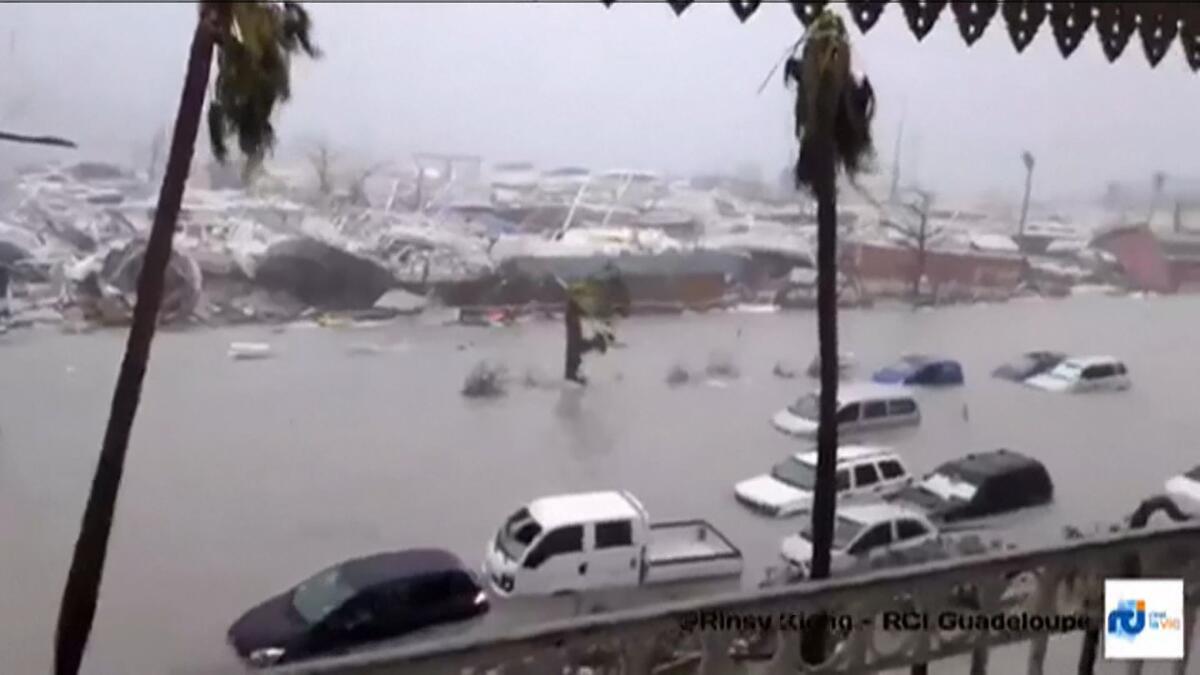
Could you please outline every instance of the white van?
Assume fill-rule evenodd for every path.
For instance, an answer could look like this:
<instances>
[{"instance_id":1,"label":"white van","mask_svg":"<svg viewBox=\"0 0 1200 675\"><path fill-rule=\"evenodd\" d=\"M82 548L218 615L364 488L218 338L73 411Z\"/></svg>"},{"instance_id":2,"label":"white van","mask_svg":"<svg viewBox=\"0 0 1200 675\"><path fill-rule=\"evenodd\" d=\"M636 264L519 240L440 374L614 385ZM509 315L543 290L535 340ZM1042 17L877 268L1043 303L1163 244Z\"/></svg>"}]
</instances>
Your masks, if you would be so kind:
<instances>
[{"instance_id":1,"label":"white van","mask_svg":"<svg viewBox=\"0 0 1200 675\"><path fill-rule=\"evenodd\" d=\"M916 401L906 389L898 386L869 383L854 383L840 386L838 392L838 404L837 419L839 432L859 432L908 425L917 425L920 421L920 413ZM773 417L772 423L779 431L793 436L816 437L819 416L819 391L801 396L795 403L780 411Z\"/></svg>"},{"instance_id":2,"label":"white van","mask_svg":"<svg viewBox=\"0 0 1200 675\"><path fill-rule=\"evenodd\" d=\"M735 485L735 494L738 501L755 510L772 516L781 517L811 511L816 481L817 451L797 453L776 464L770 472L740 482ZM838 503L861 501L877 501L893 494L913 483L914 479L897 454L889 448L851 445L838 447L835 477Z\"/></svg>"},{"instance_id":3,"label":"white van","mask_svg":"<svg viewBox=\"0 0 1200 675\"><path fill-rule=\"evenodd\" d=\"M1131 383L1126 366L1119 360L1111 356L1070 357L1048 372L1032 377L1025 381L1027 385L1047 391L1078 393L1094 391L1118 391L1128 389Z\"/></svg>"},{"instance_id":4,"label":"white van","mask_svg":"<svg viewBox=\"0 0 1200 675\"><path fill-rule=\"evenodd\" d=\"M483 572L495 592L502 596L552 594L740 575L743 563L741 551L709 523L700 519L652 524L640 502L626 491L610 491L549 496L531 501L510 516L487 545Z\"/></svg>"}]
</instances>

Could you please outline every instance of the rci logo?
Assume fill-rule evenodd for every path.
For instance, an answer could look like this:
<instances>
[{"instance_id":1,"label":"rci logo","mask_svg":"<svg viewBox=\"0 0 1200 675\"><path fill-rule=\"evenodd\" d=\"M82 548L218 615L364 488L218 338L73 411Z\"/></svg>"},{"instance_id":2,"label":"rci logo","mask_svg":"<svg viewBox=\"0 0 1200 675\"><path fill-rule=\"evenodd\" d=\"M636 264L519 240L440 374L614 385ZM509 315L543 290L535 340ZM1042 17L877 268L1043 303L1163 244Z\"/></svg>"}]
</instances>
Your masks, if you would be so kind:
<instances>
[{"instance_id":1,"label":"rci logo","mask_svg":"<svg viewBox=\"0 0 1200 675\"><path fill-rule=\"evenodd\" d=\"M1145 580L1105 580L1106 630L1105 657L1110 659L1183 658L1183 580Z\"/></svg>"},{"instance_id":2,"label":"rci logo","mask_svg":"<svg viewBox=\"0 0 1200 675\"><path fill-rule=\"evenodd\" d=\"M1125 639L1132 640L1146 628L1147 619L1144 600L1119 600L1116 608L1109 613L1107 619L1107 631L1110 636Z\"/></svg>"}]
</instances>

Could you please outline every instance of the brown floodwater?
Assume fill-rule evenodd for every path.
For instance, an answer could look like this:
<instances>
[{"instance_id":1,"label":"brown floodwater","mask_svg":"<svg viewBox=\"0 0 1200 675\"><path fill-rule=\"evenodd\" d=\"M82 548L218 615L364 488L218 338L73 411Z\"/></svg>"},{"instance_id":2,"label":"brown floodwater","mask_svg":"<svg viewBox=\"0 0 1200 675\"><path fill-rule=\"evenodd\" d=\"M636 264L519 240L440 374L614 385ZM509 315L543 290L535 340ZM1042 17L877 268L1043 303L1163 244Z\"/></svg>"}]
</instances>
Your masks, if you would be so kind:
<instances>
[{"instance_id":1,"label":"brown floodwater","mask_svg":"<svg viewBox=\"0 0 1200 675\"><path fill-rule=\"evenodd\" d=\"M584 392L522 386L527 373L552 379L561 373L561 326L551 321L497 329L435 326L409 320L370 328L250 327L159 333L132 441L97 619L84 670L98 675L191 674L239 671L223 639L226 628L243 610L336 561L385 549L420 546L446 547L475 567L501 518L532 497L568 491L614 488L633 490L656 519L706 517L735 541L748 557L743 585L754 585L778 558L778 541L801 523L760 518L734 502L731 486L803 446L773 430L768 418L813 383L774 377L771 369L780 359L802 369L816 351L813 314L727 314L627 320L617 330L626 346L584 363L592 382ZM1082 298L916 311L889 308L841 314L842 349L855 353L864 374L904 352L943 354L963 361L966 387L918 393L925 418L918 429L875 437L900 449L915 473L972 450L1009 447L1041 458L1056 479L1056 504L1023 526L1021 539L1059 540L1062 525L1116 520L1173 474L1198 463L1200 358L1194 348L1200 298ZM49 329L14 331L0 338L6 384L0 393L0 674L42 673L50 670L55 613L101 437L125 333L65 335ZM1034 348L1119 356L1126 361L1135 385L1128 392L1082 396L1051 395L988 377L997 363ZM505 397L488 401L465 400L459 392L465 376L481 358L505 363L516 380ZM702 383L670 388L665 374L677 363L698 372L718 353L728 354L741 376L720 387ZM233 361L225 354L230 341L270 341L277 355L266 361ZM1053 640L1047 672L1073 672L1078 637ZM1014 646L992 655L996 673L1022 666L1024 650ZM965 662L957 660L933 672L962 672ZM501 630L496 621L470 630Z\"/></svg>"}]
</instances>

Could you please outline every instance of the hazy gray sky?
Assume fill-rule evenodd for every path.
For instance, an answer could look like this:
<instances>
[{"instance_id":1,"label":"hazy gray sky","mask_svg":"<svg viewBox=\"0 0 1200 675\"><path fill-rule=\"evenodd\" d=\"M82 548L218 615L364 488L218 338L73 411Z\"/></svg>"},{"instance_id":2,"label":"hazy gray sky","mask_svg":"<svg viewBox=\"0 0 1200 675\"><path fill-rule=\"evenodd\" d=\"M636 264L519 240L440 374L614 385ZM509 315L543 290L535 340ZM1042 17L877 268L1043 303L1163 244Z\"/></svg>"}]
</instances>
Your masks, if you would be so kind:
<instances>
[{"instance_id":1,"label":"hazy gray sky","mask_svg":"<svg viewBox=\"0 0 1200 675\"><path fill-rule=\"evenodd\" d=\"M490 160L527 159L541 163L578 163L594 167L631 166L673 171L720 170L754 162L774 176L793 153L790 95L776 76L760 96L755 90L801 29L786 4L767 4L743 26L725 4L695 5L678 19L666 4L583 4L322 4L310 6L325 59L295 68L294 98L283 110L278 127L284 143L322 137L380 159L402 159L417 150L475 153ZM858 67L869 74L878 95L875 133L882 161L888 162L900 117L907 114L905 165L927 185L940 193L1020 190L1022 147L1038 156L1037 187L1042 193L1099 192L1108 178L1148 179L1154 170L1197 177L1200 146L1195 119L1200 107L1200 76L1189 71L1177 46L1151 71L1135 37L1121 62L1106 63L1093 33L1070 60L1060 59L1047 24L1024 54L1016 55L999 19L973 49L965 48L948 9L922 45L907 31L899 6L891 6L867 37L852 29ZM11 127L70 135L85 144L87 152L129 159L131 143L148 144L155 127L173 119L195 15L193 4L0 5L0 97L30 96L25 112L2 121Z\"/></svg>"}]
</instances>

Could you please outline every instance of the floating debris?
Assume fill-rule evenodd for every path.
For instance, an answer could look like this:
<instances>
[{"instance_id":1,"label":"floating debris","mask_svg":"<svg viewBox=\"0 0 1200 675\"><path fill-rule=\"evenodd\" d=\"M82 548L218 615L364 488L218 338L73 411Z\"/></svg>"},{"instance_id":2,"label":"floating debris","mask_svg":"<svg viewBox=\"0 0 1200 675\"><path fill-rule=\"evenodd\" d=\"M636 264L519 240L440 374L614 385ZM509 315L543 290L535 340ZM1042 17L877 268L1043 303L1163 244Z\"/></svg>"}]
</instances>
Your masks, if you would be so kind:
<instances>
[{"instance_id":1,"label":"floating debris","mask_svg":"<svg viewBox=\"0 0 1200 675\"><path fill-rule=\"evenodd\" d=\"M228 355L235 360L255 360L268 358L273 355L271 345L267 343L247 342L234 342L229 345Z\"/></svg>"},{"instance_id":2,"label":"floating debris","mask_svg":"<svg viewBox=\"0 0 1200 675\"><path fill-rule=\"evenodd\" d=\"M710 378L719 379L737 379L740 375L740 371L734 362L730 354L723 352L715 352L710 355L708 364L705 371Z\"/></svg>"},{"instance_id":3,"label":"floating debris","mask_svg":"<svg viewBox=\"0 0 1200 675\"><path fill-rule=\"evenodd\" d=\"M798 369L791 365L780 362L776 362L772 370L772 374L782 379L795 379L798 375Z\"/></svg>"}]
</instances>

